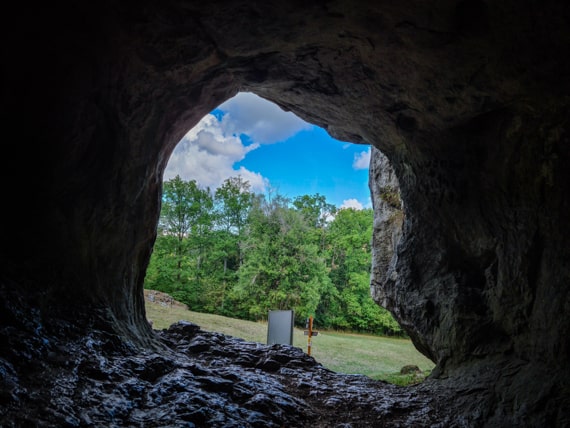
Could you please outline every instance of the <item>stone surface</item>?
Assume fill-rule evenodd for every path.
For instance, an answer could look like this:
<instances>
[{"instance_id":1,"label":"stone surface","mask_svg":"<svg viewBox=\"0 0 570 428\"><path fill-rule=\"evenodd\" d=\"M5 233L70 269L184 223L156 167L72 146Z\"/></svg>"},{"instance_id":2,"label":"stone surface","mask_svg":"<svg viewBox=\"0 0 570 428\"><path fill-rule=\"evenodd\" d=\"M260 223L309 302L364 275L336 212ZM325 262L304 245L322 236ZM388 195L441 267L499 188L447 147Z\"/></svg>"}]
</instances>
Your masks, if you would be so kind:
<instances>
[{"instance_id":1,"label":"stone surface","mask_svg":"<svg viewBox=\"0 0 570 428\"><path fill-rule=\"evenodd\" d=\"M60 320L43 322L37 313L21 323L15 318L19 311L32 312L26 305L4 302L1 307L4 317L0 335L10 345L10 350L4 349L0 359L0 375L3 381L0 398L0 426L50 426L185 427L256 427L403 426L437 424L450 416L433 405L437 401L424 389L416 388L404 389L363 376L338 374L324 368L299 348L286 345L265 345L201 330L198 325L180 321L166 330L154 332L163 349L159 351L137 349L122 340L110 326L100 322L86 334L82 326ZM77 321L91 323L89 317L80 316ZM385 397L379 403L377 394Z\"/></svg>"},{"instance_id":2,"label":"stone surface","mask_svg":"<svg viewBox=\"0 0 570 428\"><path fill-rule=\"evenodd\" d=\"M384 307L394 308L394 304L390 300L390 295L384 293L384 289L380 286L390 280L395 280L397 273L394 268L397 257L396 249L401 238L405 211L401 198L400 186L394 171L387 157L378 150L372 146L371 151L371 159L369 171L369 182L374 210L373 245L373 266L371 278L372 295L377 302Z\"/></svg>"},{"instance_id":3,"label":"stone surface","mask_svg":"<svg viewBox=\"0 0 570 428\"><path fill-rule=\"evenodd\" d=\"M0 284L7 310L2 313L2 416L7 423L17 414L53 425L111 424L120 419L139 426L153 408L168 416L170 409L159 406L149 391L163 386L153 376L175 376L162 397L173 398L172 412L182 420L216 420L221 404L210 413L205 403L212 390L229 390L226 373L213 367L200 374L181 368L162 338L158 338L145 319L142 283L156 233L163 170L179 138L205 114L239 91L253 91L321 127L341 140L375 146L370 182L376 209L373 296L392 311L421 351L438 365L432 379L422 387L402 391L375 385L377 398L352 416L349 386L321 403L346 412L345 424L389 414L404 421L423 409L443 426L563 426L569 424L570 294L570 189L568 111L570 89L569 6L564 2L478 1L353 2L348 0L311 2L241 1L200 2L143 0L136 2L11 3L4 7L2 113L6 143L0 260ZM298 399L307 399L298 391L271 399L245 388L240 406L262 409L252 420L269 421L274 411L300 421L306 417L302 406L289 416ZM400 215L393 198L382 199L387 183L378 172L390 163L402 202L401 228L382 229L390 214ZM277 364L269 353L258 375L276 392ZM202 336L191 342L197 361L221 338ZM90 394L115 404L91 411ZM93 348L93 358L65 364L70 355L88 353ZM397 397L402 407L384 406L380 397ZM204 391L176 401L195 384ZM118 376L114 367L129 371L131 382ZM122 392L111 391L112 379L120 380ZM153 372L153 357L164 365ZM242 359L256 362L255 353Z\"/></svg>"}]
</instances>

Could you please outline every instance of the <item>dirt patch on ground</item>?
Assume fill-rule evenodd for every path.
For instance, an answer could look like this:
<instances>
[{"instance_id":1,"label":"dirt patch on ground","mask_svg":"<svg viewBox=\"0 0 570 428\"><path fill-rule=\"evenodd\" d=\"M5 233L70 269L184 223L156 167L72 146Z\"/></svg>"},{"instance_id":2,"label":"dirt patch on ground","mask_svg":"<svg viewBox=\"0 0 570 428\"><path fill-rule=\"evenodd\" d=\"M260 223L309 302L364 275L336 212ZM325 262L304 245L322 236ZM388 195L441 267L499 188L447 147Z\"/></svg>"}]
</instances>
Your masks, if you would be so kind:
<instances>
[{"instance_id":1,"label":"dirt patch on ground","mask_svg":"<svg viewBox=\"0 0 570 428\"><path fill-rule=\"evenodd\" d=\"M160 291L154 290L144 289L144 296L147 301L155 304L159 304L166 307L175 307L184 309L188 309L187 305L184 304L176 300L170 295Z\"/></svg>"}]
</instances>

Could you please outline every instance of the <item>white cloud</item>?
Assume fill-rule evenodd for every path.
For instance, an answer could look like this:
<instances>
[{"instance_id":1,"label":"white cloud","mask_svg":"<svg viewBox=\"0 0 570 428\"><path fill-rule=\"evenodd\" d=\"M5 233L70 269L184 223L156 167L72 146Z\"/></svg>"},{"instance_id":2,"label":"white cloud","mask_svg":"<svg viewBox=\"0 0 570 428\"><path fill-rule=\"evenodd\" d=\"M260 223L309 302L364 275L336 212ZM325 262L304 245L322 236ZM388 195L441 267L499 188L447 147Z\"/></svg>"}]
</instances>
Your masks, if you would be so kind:
<instances>
[{"instance_id":1,"label":"white cloud","mask_svg":"<svg viewBox=\"0 0 570 428\"><path fill-rule=\"evenodd\" d=\"M348 199L343 201L342 205L338 208L340 209L347 208L352 208L356 210L361 210L364 208L362 204L357 200L353 198L354 199Z\"/></svg>"},{"instance_id":2,"label":"white cloud","mask_svg":"<svg viewBox=\"0 0 570 428\"><path fill-rule=\"evenodd\" d=\"M164 174L165 181L179 175L184 181L195 180L202 187L218 188L227 178L239 175L250 183L252 191L262 193L269 187L269 181L260 174L242 167L234 170L234 164L244 159L248 153L258 148L260 144L268 144L286 140L302 130L313 126L300 119L292 113L284 111L276 105L251 93L240 93L218 107L224 113L220 121L212 114L206 115L195 127L191 129L179 143L172 154ZM246 146L239 136L243 134L247 135L253 143Z\"/></svg>"},{"instance_id":3,"label":"white cloud","mask_svg":"<svg viewBox=\"0 0 570 428\"><path fill-rule=\"evenodd\" d=\"M355 154L352 166L353 166L353 169L358 170L363 169L367 169L369 168L371 152L370 148L366 151L361 152Z\"/></svg>"},{"instance_id":4,"label":"white cloud","mask_svg":"<svg viewBox=\"0 0 570 428\"><path fill-rule=\"evenodd\" d=\"M164 180L166 181L178 175L185 181L195 180L202 187L218 188L227 178L239 175L251 184L251 190L255 192L264 192L268 184L268 180L258 173L250 171L242 167L234 170L234 164L242 160L250 152L258 148L259 144L244 145L239 137L224 134L220 121L213 115L208 114L193 128L189 131L176 147L171 156L164 174Z\"/></svg>"},{"instance_id":5,"label":"white cloud","mask_svg":"<svg viewBox=\"0 0 570 428\"><path fill-rule=\"evenodd\" d=\"M234 135L247 134L255 143L268 144L286 140L305 128L309 129L313 126L305 122L290 112L286 112L276 105L252 93L243 92L228 100L217 108L225 113L222 120L222 128L226 135Z\"/></svg>"}]
</instances>

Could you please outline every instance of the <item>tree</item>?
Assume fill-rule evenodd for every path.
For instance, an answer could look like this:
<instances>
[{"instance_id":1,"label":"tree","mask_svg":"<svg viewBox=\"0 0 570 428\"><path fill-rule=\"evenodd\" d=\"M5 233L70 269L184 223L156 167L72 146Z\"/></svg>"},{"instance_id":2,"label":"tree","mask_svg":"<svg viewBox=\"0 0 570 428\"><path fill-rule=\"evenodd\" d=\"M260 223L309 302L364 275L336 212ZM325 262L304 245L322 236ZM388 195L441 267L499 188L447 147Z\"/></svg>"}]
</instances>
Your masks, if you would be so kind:
<instances>
[{"instance_id":1,"label":"tree","mask_svg":"<svg viewBox=\"0 0 570 428\"><path fill-rule=\"evenodd\" d=\"M337 210L334 205L327 203L325 195L324 196L317 193L313 195L304 195L296 197L293 202L294 207L301 212L310 227L321 229L325 227L329 219L333 217Z\"/></svg>"},{"instance_id":2,"label":"tree","mask_svg":"<svg viewBox=\"0 0 570 428\"><path fill-rule=\"evenodd\" d=\"M304 195L296 197L293 202L293 206L302 214L310 228L316 244L319 246L319 250L324 251L326 244L326 238L327 232L326 230L328 223L337 211L335 206L327 202L325 196L324 196L317 193L313 195Z\"/></svg>"},{"instance_id":3,"label":"tree","mask_svg":"<svg viewBox=\"0 0 570 428\"><path fill-rule=\"evenodd\" d=\"M196 186L196 182L192 180L188 183L190 189L192 200L190 207L192 225L188 237L188 253L193 260L193 275L190 280L190 287L192 298L189 304L193 305L196 310L203 309L205 303L204 294L204 289L208 287L210 281L205 281L209 275L211 262L212 233L214 225L214 215L213 210L214 204L212 195L209 188L201 189Z\"/></svg>"},{"instance_id":4,"label":"tree","mask_svg":"<svg viewBox=\"0 0 570 428\"><path fill-rule=\"evenodd\" d=\"M215 192L216 207L218 214L217 222L220 228L241 237L243 229L247 223L248 215L253 199L253 194L250 190L250 185L248 181L243 180L241 176L227 178L222 185Z\"/></svg>"},{"instance_id":5,"label":"tree","mask_svg":"<svg viewBox=\"0 0 570 428\"><path fill-rule=\"evenodd\" d=\"M164 183L162 207L157 238L145 280L145 287L167 292L194 310L256 320L265 319L270 309L291 309L295 311L297 324L301 324L312 314L321 328L333 328L387 334L399 334L401 329L388 311L378 306L369 295L373 210L336 209L321 195L302 195L292 201L276 193L266 197L252 193L248 182L239 177L228 178L212 195L209 189L201 189L194 180L185 182L178 176Z\"/></svg>"},{"instance_id":6,"label":"tree","mask_svg":"<svg viewBox=\"0 0 570 428\"><path fill-rule=\"evenodd\" d=\"M195 180L185 182L178 176L164 183L163 188L161 213L159 221L158 234L154 250L146 280L147 285L156 283L157 289L171 293L176 298L190 305L195 305L199 302L201 294L201 280L204 260L209 241L208 237L212 227L212 216L213 202L209 189L200 189Z\"/></svg>"},{"instance_id":7,"label":"tree","mask_svg":"<svg viewBox=\"0 0 570 428\"><path fill-rule=\"evenodd\" d=\"M269 201L261 196L257 197L251 211L248 235L244 248L244 262L239 272L239 281L235 289L235 293L239 300L243 316L252 319L262 319L266 317L269 310L280 309L294 309L298 324L308 316L314 314L320 299L322 289L328 282L323 259L319 257L316 245L309 240L309 227L301 214L290 207L287 199L278 195Z\"/></svg>"},{"instance_id":8,"label":"tree","mask_svg":"<svg viewBox=\"0 0 570 428\"><path fill-rule=\"evenodd\" d=\"M240 176L227 178L215 193L215 204L217 231L215 245L217 258L222 261L223 266L217 276L216 299L219 303L219 312L226 313L225 303L226 293L233 286L237 278L237 271L242 263L242 257L241 250L244 231L248 222L248 218L254 196L250 189L250 184Z\"/></svg>"},{"instance_id":9,"label":"tree","mask_svg":"<svg viewBox=\"0 0 570 428\"><path fill-rule=\"evenodd\" d=\"M329 276L334 287L334 291L329 290L322 300L338 314L343 316L328 316L324 308L319 308L319 315L323 317L323 323L328 326L336 328L344 328L377 333L385 333L398 334L402 331L389 312L377 305L372 299L370 292L371 243L373 220L373 213L372 209L358 210L350 208L339 210L330 224L328 231L328 253L330 268Z\"/></svg>"}]
</instances>

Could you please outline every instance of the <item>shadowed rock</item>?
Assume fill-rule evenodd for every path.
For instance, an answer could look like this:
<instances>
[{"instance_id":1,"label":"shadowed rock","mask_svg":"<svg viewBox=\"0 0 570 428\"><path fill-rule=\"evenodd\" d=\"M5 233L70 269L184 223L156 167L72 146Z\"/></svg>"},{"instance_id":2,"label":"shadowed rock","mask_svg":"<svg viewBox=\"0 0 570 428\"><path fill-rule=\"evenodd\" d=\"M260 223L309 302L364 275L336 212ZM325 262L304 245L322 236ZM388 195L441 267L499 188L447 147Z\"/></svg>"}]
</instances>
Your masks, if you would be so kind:
<instances>
[{"instance_id":1,"label":"shadowed rock","mask_svg":"<svg viewBox=\"0 0 570 428\"><path fill-rule=\"evenodd\" d=\"M569 425L570 284L570 164L568 109L570 77L568 4L555 1L524 4L514 1L362 2L194 2L113 2L6 5L3 41L2 115L6 140L0 260L0 279L3 310L0 314L0 422L4 425L119 425L204 424L224 426L319 425L347 424L369 426L418 424L422 414L428 426L560 426ZM393 313L420 351L437 363L432 378L418 387L401 389L359 377L338 375L323 370L290 350L262 348L182 325L157 335L145 318L142 284L156 234L162 176L170 154L181 137L207 113L239 91L251 91L323 128L340 140L373 145L370 185L375 209L374 263L371 287L374 298Z\"/></svg>"}]
</instances>

